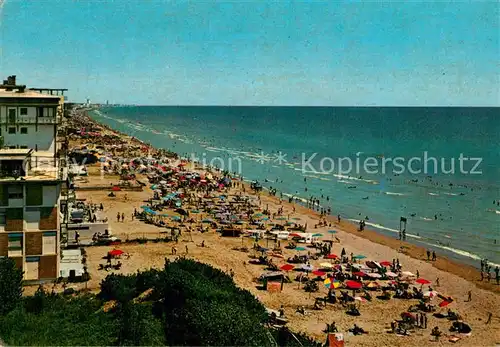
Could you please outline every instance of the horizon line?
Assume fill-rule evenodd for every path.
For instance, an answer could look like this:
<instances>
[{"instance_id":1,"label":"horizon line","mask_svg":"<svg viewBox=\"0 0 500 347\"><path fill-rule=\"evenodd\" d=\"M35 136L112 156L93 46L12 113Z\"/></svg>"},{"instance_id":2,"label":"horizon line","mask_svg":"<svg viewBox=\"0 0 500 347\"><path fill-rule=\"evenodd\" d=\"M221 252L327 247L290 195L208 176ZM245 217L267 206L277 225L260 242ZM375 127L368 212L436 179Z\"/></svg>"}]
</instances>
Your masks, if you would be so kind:
<instances>
[{"instance_id":1,"label":"horizon line","mask_svg":"<svg viewBox=\"0 0 500 347\"><path fill-rule=\"evenodd\" d=\"M142 104L112 103L108 104L102 103L92 103L89 105L99 105L102 107L119 107L123 106L132 107L269 107L278 107L285 108L283 107L297 108L301 107L306 108L500 108L500 105L426 105L268 105L236 104L233 105L229 104L190 104ZM81 102L73 102L70 101L67 103L86 104Z\"/></svg>"}]
</instances>

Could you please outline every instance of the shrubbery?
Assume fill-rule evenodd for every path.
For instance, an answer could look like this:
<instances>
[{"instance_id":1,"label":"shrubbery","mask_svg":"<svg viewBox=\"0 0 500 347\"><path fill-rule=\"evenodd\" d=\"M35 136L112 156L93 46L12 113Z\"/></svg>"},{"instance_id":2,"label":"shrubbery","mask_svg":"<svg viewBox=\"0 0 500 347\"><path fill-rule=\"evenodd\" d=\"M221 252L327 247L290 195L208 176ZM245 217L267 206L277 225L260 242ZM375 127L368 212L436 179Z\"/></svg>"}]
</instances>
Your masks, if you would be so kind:
<instances>
[{"instance_id":1,"label":"shrubbery","mask_svg":"<svg viewBox=\"0 0 500 347\"><path fill-rule=\"evenodd\" d=\"M16 267L14 260L7 258L0 258L0 315L6 314L15 308L22 296L22 288L23 272Z\"/></svg>"},{"instance_id":2,"label":"shrubbery","mask_svg":"<svg viewBox=\"0 0 500 347\"><path fill-rule=\"evenodd\" d=\"M11 306L0 319L0 336L10 345L206 345L224 345L269 346L273 345L266 323L267 316L263 305L250 293L235 286L230 276L213 267L190 260L182 259L166 264L163 270L149 270L130 275L109 275L101 284L101 292L97 295L87 295L67 297L39 292L20 301L13 300ZM287 330L273 332L274 338L282 346L300 346ZM313 341L302 335L296 335L304 347L316 345Z\"/></svg>"}]
</instances>

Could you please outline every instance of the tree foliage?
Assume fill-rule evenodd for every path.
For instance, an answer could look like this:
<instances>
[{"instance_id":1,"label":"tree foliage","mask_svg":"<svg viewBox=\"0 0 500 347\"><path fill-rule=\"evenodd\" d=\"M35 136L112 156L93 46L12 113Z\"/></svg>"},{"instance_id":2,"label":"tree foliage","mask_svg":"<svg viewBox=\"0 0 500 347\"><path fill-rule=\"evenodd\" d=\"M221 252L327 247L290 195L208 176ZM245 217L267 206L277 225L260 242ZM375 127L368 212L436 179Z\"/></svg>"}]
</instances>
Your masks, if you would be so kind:
<instances>
[{"instance_id":1,"label":"tree foliage","mask_svg":"<svg viewBox=\"0 0 500 347\"><path fill-rule=\"evenodd\" d=\"M0 258L0 315L6 314L15 308L22 296L22 288L23 274L22 270L18 269L13 259L3 257L5 258Z\"/></svg>"},{"instance_id":2,"label":"tree foliage","mask_svg":"<svg viewBox=\"0 0 500 347\"><path fill-rule=\"evenodd\" d=\"M231 277L213 267L190 260L183 259L165 264L164 270L149 270L130 275L110 275L101 282L101 292L97 295L78 295L74 297L38 292L33 296L25 298L12 310L0 318L0 336L10 345L118 345L123 346L150 345L173 345L180 346L197 345L214 346L225 345L268 346L273 345L266 324L267 315L264 306L247 291L236 287ZM297 340L282 332L274 332L274 338L280 346L300 346ZM303 346L317 346L313 341L302 335L296 335ZM115 304L109 305L112 300Z\"/></svg>"}]
</instances>

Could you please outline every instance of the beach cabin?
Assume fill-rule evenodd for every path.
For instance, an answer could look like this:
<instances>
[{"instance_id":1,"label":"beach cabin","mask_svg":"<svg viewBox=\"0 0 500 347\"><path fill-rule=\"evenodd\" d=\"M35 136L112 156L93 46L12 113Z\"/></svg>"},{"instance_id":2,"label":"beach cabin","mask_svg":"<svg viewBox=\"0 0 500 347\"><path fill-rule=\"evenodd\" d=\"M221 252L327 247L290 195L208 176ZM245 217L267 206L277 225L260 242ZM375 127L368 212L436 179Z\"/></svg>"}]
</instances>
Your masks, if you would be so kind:
<instances>
[{"instance_id":1,"label":"beach cabin","mask_svg":"<svg viewBox=\"0 0 500 347\"><path fill-rule=\"evenodd\" d=\"M314 242L318 242L320 238L313 236L313 233L293 233L293 235L297 235L293 237L292 240L299 243L303 243L310 244Z\"/></svg>"},{"instance_id":2,"label":"beach cabin","mask_svg":"<svg viewBox=\"0 0 500 347\"><path fill-rule=\"evenodd\" d=\"M247 230L246 232L249 238L250 237L262 239L265 237L266 231L267 230L263 230L255 229L253 230Z\"/></svg>"},{"instance_id":3,"label":"beach cabin","mask_svg":"<svg viewBox=\"0 0 500 347\"><path fill-rule=\"evenodd\" d=\"M290 232L286 231L271 231L270 233L276 237L277 239L282 240L287 240L289 236Z\"/></svg>"},{"instance_id":4,"label":"beach cabin","mask_svg":"<svg viewBox=\"0 0 500 347\"><path fill-rule=\"evenodd\" d=\"M261 274L261 275L258 279L258 281L262 283L263 288L270 291L282 291L283 287L284 279L284 274L281 272L268 272Z\"/></svg>"}]
</instances>

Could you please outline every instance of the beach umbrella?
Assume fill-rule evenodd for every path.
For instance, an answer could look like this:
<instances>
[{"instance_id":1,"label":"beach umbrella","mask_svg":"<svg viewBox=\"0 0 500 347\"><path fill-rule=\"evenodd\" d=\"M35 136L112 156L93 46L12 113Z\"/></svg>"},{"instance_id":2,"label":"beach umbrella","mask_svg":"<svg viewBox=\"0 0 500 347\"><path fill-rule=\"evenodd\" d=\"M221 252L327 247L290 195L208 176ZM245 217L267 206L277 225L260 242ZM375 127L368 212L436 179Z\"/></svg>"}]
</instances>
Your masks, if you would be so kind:
<instances>
[{"instance_id":1,"label":"beach umbrella","mask_svg":"<svg viewBox=\"0 0 500 347\"><path fill-rule=\"evenodd\" d=\"M191 210L192 213L200 213L200 211L198 210Z\"/></svg>"},{"instance_id":2,"label":"beach umbrella","mask_svg":"<svg viewBox=\"0 0 500 347\"><path fill-rule=\"evenodd\" d=\"M370 288L378 288L380 286L377 282L373 282L373 281L369 283L368 283L367 287Z\"/></svg>"},{"instance_id":3,"label":"beach umbrella","mask_svg":"<svg viewBox=\"0 0 500 347\"><path fill-rule=\"evenodd\" d=\"M165 217L169 217L169 215L167 214L163 214L160 216Z\"/></svg>"},{"instance_id":4,"label":"beach umbrella","mask_svg":"<svg viewBox=\"0 0 500 347\"><path fill-rule=\"evenodd\" d=\"M320 277L326 275L326 273L322 271L316 270L311 273L313 274Z\"/></svg>"},{"instance_id":5,"label":"beach umbrella","mask_svg":"<svg viewBox=\"0 0 500 347\"><path fill-rule=\"evenodd\" d=\"M351 280L349 280L345 282L347 288L352 289L358 289L362 288L362 284L359 282Z\"/></svg>"},{"instance_id":6,"label":"beach umbrella","mask_svg":"<svg viewBox=\"0 0 500 347\"><path fill-rule=\"evenodd\" d=\"M334 267L334 265L330 263L324 262L325 263L320 263L320 266L321 268L330 269Z\"/></svg>"},{"instance_id":7,"label":"beach umbrella","mask_svg":"<svg viewBox=\"0 0 500 347\"><path fill-rule=\"evenodd\" d=\"M286 217L277 217L279 218L275 218L278 220L286 220Z\"/></svg>"},{"instance_id":8,"label":"beach umbrella","mask_svg":"<svg viewBox=\"0 0 500 347\"><path fill-rule=\"evenodd\" d=\"M431 282L431 281L421 278L418 278L415 282L423 285L428 284L432 283Z\"/></svg>"},{"instance_id":9,"label":"beach umbrella","mask_svg":"<svg viewBox=\"0 0 500 347\"><path fill-rule=\"evenodd\" d=\"M291 237L300 237L302 236L297 233L292 233L288 235Z\"/></svg>"},{"instance_id":10,"label":"beach umbrella","mask_svg":"<svg viewBox=\"0 0 500 347\"><path fill-rule=\"evenodd\" d=\"M333 254L329 254L324 257L327 259L337 259L338 257L337 255Z\"/></svg>"},{"instance_id":11,"label":"beach umbrella","mask_svg":"<svg viewBox=\"0 0 500 347\"><path fill-rule=\"evenodd\" d=\"M364 259L367 257L363 255L356 255L352 258L359 259Z\"/></svg>"},{"instance_id":12,"label":"beach umbrella","mask_svg":"<svg viewBox=\"0 0 500 347\"><path fill-rule=\"evenodd\" d=\"M385 267L389 267L393 264L391 262L387 261L384 261L380 262L381 265Z\"/></svg>"},{"instance_id":13,"label":"beach umbrella","mask_svg":"<svg viewBox=\"0 0 500 347\"><path fill-rule=\"evenodd\" d=\"M289 271L293 269L294 269L294 265L288 264L284 264L286 265L283 265L279 268L284 271Z\"/></svg>"},{"instance_id":14,"label":"beach umbrella","mask_svg":"<svg viewBox=\"0 0 500 347\"><path fill-rule=\"evenodd\" d=\"M296 267L295 266L295 270L313 271L314 269L315 268L311 265L302 264L300 265Z\"/></svg>"},{"instance_id":15,"label":"beach umbrella","mask_svg":"<svg viewBox=\"0 0 500 347\"><path fill-rule=\"evenodd\" d=\"M367 300L365 298L357 296L357 297L354 298L354 300L362 302L367 302Z\"/></svg>"},{"instance_id":16,"label":"beach umbrella","mask_svg":"<svg viewBox=\"0 0 500 347\"><path fill-rule=\"evenodd\" d=\"M117 186L113 186L112 191L121 191L121 188Z\"/></svg>"},{"instance_id":17,"label":"beach umbrella","mask_svg":"<svg viewBox=\"0 0 500 347\"><path fill-rule=\"evenodd\" d=\"M449 303L450 305L452 301L447 301L446 300L442 301L439 305L439 307L445 307L449 305Z\"/></svg>"},{"instance_id":18,"label":"beach umbrella","mask_svg":"<svg viewBox=\"0 0 500 347\"><path fill-rule=\"evenodd\" d=\"M361 271L356 271L358 272L353 272L352 274L359 277L365 277L367 274Z\"/></svg>"},{"instance_id":19,"label":"beach umbrella","mask_svg":"<svg viewBox=\"0 0 500 347\"><path fill-rule=\"evenodd\" d=\"M150 207L151 206L144 205L139 207L142 209L149 209Z\"/></svg>"},{"instance_id":20,"label":"beach umbrella","mask_svg":"<svg viewBox=\"0 0 500 347\"><path fill-rule=\"evenodd\" d=\"M338 232L335 230L328 230L328 233L332 234L336 234Z\"/></svg>"},{"instance_id":21,"label":"beach umbrella","mask_svg":"<svg viewBox=\"0 0 500 347\"><path fill-rule=\"evenodd\" d=\"M340 287L340 282L336 280L332 280L331 278L328 278L323 281L325 282L323 282L326 288L332 288L330 287L336 288Z\"/></svg>"},{"instance_id":22,"label":"beach umbrella","mask_svg":"<svg viewBox=\"0 0 500 347\"><path fill-rule=\"evenodd\" d=\"M125 252L119 249L115 249L113 250L108 252L109 255L114 256L119 256L123 254Z\"/></svg>"},{"instance_id":23,"label":"beach umbrella","mask_svg":"<svg viewBox=\"0 0 500 347\"><path fill-rule=\"evenodd\" d=\"M174 221L179 221L182 219L178 216L173 216L170 218Z\"/></svg>"},{"instance_id":24,"label":"beach umbrella","mask_svg":"<svg viewBox=\"0 0 500 347\"><path fill-rule=\"evenodd\" d=\"M297 217L295 217L291 219L295 220L299 220L301 219Z\"/></svg>"},{"instance_id":25,"label":"beach umbrella","mask_svg":"<svg viewBox=\"0 0 500 347\"><path fill-rule=\"evenodd\" d=\"M428 292L424 292L423 295L425 297L433 298L439 295L440 294L436 291L426 291Z\"/></svg>"},{"instance_id":26,"label":"beach umbrella","mask_svg":"<svg viewBox=\"0 0 500 347\"><path fill-rule=\"evenodd\" d=\"M368 276L372 278L380 278L383 276L377 273L369 273Z\"/></svg>"},{"instance_id":27,"label":"beach umbrella","mask_svg":"<svg viewBox=\"0 0 500 347\"><path fill-rule=\"evenodd\" d=\"M403 271L402 274L403 276L412 277L416 277L414 276L416 275L411 272L407 271Z\"/></svg>"},{"instance_id":28,"label":"beach umbrella","mask_svg":"<svg viewBox=\"0 0 500 347\"><path fill-rule=\"evenodd\" d=\"M307 249L303 247L296 247L295 250L298 251L304 251Z\"/></svg>"},{"instance_id":29,"label":"beach umbrella","mask_svg":"<svg viewBox=\"0 0 500 347\"><path fill-rule=\"evenodd\" d=\"M316 233L311 236L316 237L321 237L324 235L320 233Z\"/></svg>"},{"instance_id":30,"label":"beach umbrella","mask_svg":"<svg viewBox=\"0 0 500 347\"><path fill-rule=\"evenodd\" d=\"M204 219L203 218L202 223L211 223L214 221L211 219Z\"/></svg>"},{"instance_id":31,"label":"beach umbrella","mask_svg":"<svg viewBox=\"0 0 500 347\"><path fill-rule=\"evenodd\" d=\"M384 274L388 277L396 277L399 275L393 272L389 271Z\"/></svg>"}]
</instances>

